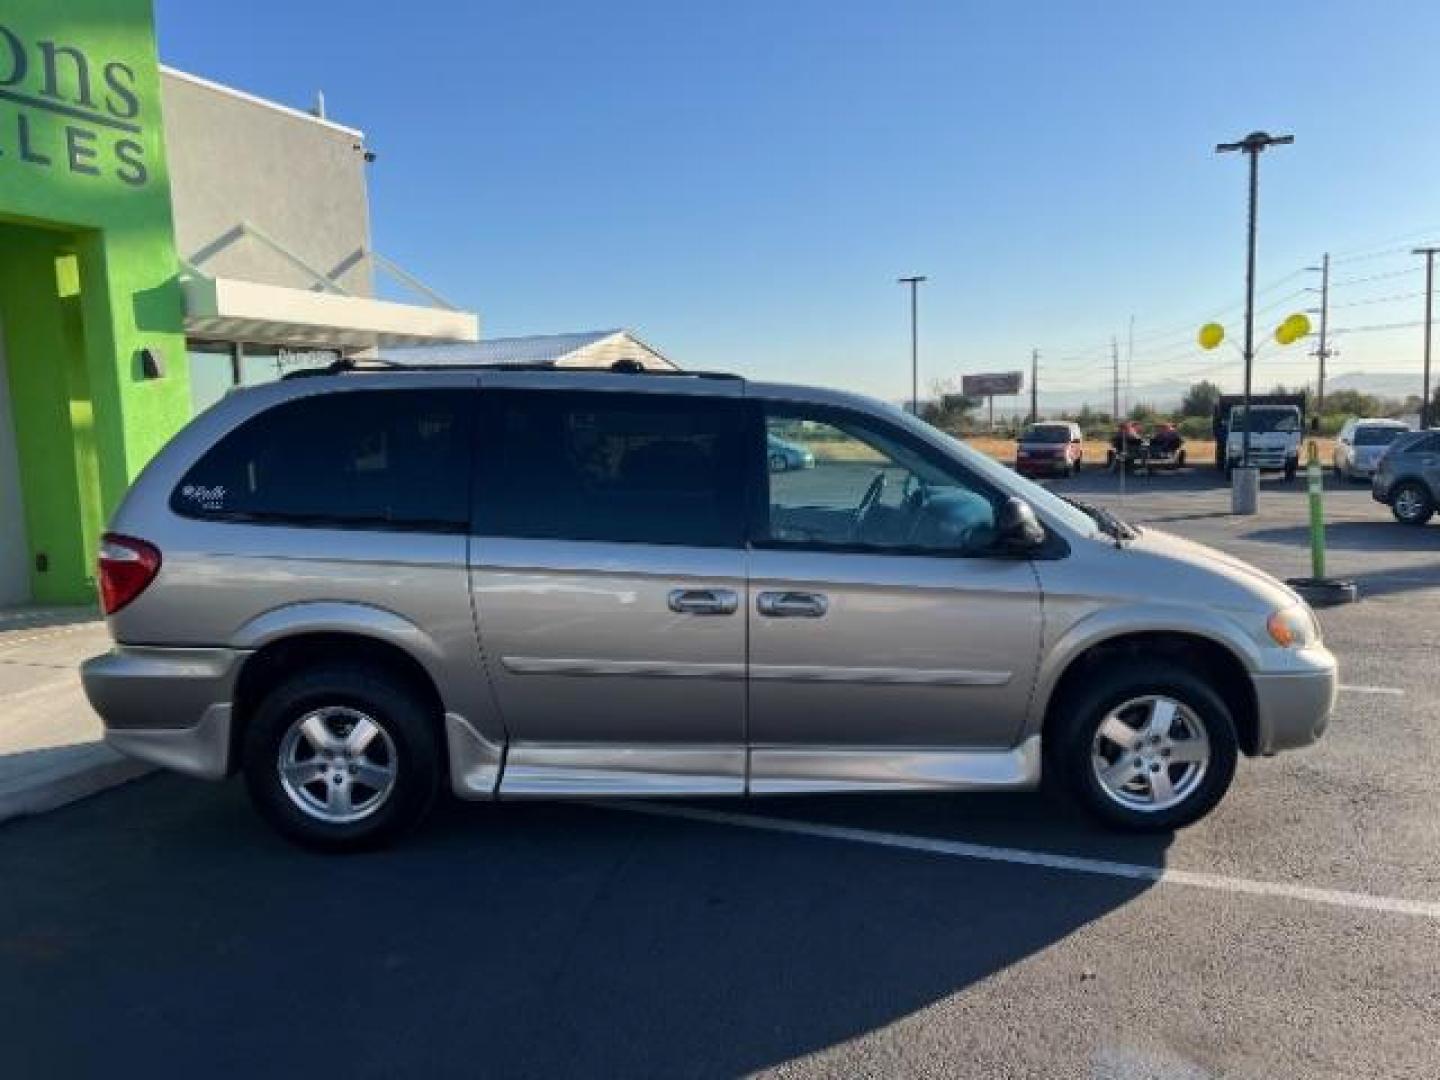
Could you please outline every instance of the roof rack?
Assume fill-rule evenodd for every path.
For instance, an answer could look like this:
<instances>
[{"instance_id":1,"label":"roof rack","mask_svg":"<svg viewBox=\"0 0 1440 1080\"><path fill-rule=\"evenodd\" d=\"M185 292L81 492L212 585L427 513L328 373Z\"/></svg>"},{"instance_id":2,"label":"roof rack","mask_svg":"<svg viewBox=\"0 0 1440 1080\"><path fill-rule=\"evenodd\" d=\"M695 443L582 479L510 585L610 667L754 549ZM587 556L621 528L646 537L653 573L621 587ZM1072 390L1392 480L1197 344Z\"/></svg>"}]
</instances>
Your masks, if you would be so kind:
<instances>
[{"instance_id":1,"label":"roof rack","mask_svg":"<svg viewBox=\"0 0 1440 1080\"><path fill-rule=\"evenodd\" d=\"M558 367L552 364L534 363L400 363L381 359L357 361L353 358L341 358L322 368L297 369L282 376L284 380L337 375L351 373L404 372L493 371L531 373L610 373L722 380L742 380L742 376L734 373L692 370L649 369L632 359L621 359L607 367Z\"/></svg>"}]
</instances>

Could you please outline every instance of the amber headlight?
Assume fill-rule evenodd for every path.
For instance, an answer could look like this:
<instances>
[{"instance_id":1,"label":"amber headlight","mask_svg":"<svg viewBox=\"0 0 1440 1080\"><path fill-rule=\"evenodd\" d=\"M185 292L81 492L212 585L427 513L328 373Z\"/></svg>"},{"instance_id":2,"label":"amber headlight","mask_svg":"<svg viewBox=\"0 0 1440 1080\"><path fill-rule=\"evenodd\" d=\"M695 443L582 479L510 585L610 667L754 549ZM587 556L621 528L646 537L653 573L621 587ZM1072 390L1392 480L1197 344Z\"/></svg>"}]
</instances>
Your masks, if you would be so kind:
<instances>
[{"instance_id":1,"label":"amber headlight","mask_svg":"<svg viewBox=\"0 0 1440 1080\"><path fill-rule=\"evenodd\" d=\"M1284 648L1303 648L1315 644L1319 639L1319 628L1309 608L1303 605L1297 605L1274 612L1267 621L1267 628L1270 638L1278 645Z\"/></svg>"}]
</instances>

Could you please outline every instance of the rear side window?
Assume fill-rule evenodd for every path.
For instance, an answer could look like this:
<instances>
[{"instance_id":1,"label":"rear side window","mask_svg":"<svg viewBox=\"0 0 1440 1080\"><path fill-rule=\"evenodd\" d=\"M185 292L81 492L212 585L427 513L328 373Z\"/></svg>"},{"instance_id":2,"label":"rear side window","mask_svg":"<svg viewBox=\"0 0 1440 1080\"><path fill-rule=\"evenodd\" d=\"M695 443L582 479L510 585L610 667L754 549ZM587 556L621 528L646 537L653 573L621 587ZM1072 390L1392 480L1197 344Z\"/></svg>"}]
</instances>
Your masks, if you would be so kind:
<instances>
[{"instance_id":1,"label":"rear side window","mask_svg":"<svg viewBox=\"0 0 1440 1080\"><path fill-rule=\"evenodd\" d=\"M388 390L327 393L285 402L255 417L223 438L190 469L171 496L172 509L184 516L207 519L358 528L463 531L468 525L469 471L468 415L474 396L462 390Z\"/></svg>"},{"instance_id":2,"label":"rear side window","mask_svg":"<svg viewBox=\"0 0 1440 1080\"><path fill-rule=\"evenodd\" d=\"M481 535L719 547L743 543L743 412L737 400L604 392L486 391L475 525Z\"/></svg>"},{"instance_id":3,"label":"rear side window","mask_svg":"<svg viewBox=\"0 0 1440 1080\"><path fill-rule=\"evenodd\" d=\"M1354 432L1353 438L1355 446L1387 446L1396 440L1400 435L1405 434L1405 429L1387 426L1358 426Z\"/></svg>"}]
</instances>

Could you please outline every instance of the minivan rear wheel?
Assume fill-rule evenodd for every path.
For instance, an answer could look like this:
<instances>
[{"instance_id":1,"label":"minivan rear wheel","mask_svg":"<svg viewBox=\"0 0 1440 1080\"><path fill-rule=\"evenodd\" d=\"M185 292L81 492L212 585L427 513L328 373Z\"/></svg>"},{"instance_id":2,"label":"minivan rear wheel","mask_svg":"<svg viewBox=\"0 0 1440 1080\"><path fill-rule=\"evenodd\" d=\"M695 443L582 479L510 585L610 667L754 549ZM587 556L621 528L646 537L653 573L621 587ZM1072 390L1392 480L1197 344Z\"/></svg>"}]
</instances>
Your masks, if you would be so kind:
<instances>
[{"instance_id":1,"label":"minivan rear wheel","mask_svg":"<svg viewBox=\"0 0 1440 1080\"><path fill-rule=\"evenodd\" d=\"M423 703L402 682L350 665L328 665L292 676L265 696L244 733L243 767L250 798L263 818L287 838L306 847L335 851L380 847L420 822L433 804L440 786L442 760L435 726Z\"/></svg>"},{"instance_id":2,"label":"minivan rear wheel","mask_svg":"<svg viewBox=\"0 0 1440 1080\"><path fill-rule=\"evenodd\" d=\"M1104 669L1062 705L1048 740L1047 766L1056 771L1063 786L1090 814L1110 826L1132 831L1168 831L1193 823L1214 808L1230 786L1239 755L1233 719L1221 696L1204 681L1173 662L1160 661Z\"/></svg>"}]
</instances>

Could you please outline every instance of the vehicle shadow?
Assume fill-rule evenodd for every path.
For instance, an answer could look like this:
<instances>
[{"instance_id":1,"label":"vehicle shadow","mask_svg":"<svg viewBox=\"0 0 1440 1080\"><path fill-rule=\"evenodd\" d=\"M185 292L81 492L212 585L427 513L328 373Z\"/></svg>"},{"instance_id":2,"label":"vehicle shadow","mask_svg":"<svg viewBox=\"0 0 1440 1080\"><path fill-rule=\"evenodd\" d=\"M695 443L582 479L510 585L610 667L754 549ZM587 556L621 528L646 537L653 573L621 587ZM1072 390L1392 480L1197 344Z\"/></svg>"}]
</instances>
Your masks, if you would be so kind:
<instances>
[{"instance_id":1,"label":"vehicle shadow","mask_svg":"<svg viewBox=\"0 0 1440 1080\"><path fill-rule=\"evenodd\" d=\"M1374 552L1440 552L1440 527L1428 526L1423 527L1403 526L1387 518L1370 521L1346 521L1326 523L1325 540L1327 547L1342 550L1360 550ZM1247 539L1284 545L1309 546L1309 526L1264 527L1241 535Z\"/></svg>"},{"instance_id":2,"label":"vehicle shadow","mask_svg":"<svg viewBox=\"0 0 1440 1080\"><path fill-rule=\"evenodd\" d=\"M256 822L240 791L157 776L49 816L0 827L0 859L8 881L0 897L0 1034L14 1075L95 1074L118 1062L165 1061L167 1072L246 1076L277 1067L285 1075L334 1071L338 1055L347 1074L731 1076L773 1067L875 1031L991 977L1136 899L1150 882L939 855L572 804L446 804L428 828L394 851L333 859L291 849ZM1161 866L1171 838L1095 838L1038 797L872 796L702 804L736 813L844 822L855 828L1108 852L1110 857Z\"/></svg>"}]
</instances>

